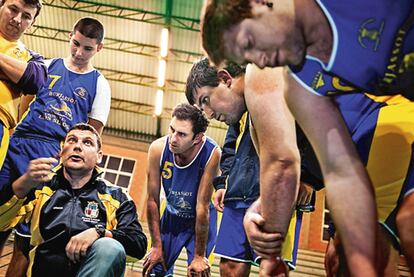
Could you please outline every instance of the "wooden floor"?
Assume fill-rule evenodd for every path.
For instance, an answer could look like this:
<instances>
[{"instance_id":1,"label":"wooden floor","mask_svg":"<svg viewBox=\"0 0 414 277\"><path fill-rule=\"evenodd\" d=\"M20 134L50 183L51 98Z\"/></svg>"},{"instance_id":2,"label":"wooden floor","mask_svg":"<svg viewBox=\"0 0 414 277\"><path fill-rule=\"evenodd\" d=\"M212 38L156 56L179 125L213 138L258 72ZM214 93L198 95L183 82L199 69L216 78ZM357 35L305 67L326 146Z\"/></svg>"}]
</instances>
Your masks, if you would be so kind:
<instances>
[{"instance_id":1,"label":"wooden floor","mask_svg":"<svg viewBox=\"0 0 414 277\"><path fill-rule=\"evenodd\" d=\"M290 277L326 277L323 264L325 254L307 250L299 249L298 256L297 266L296 270L290 273ZM12 252L12 240L10 237L0 259L0 277L6 276L5 275ZM181 277L185 277L187 264L185 251L183 251L179 257L175 264L174 276ZM138 261L134 263L127 263L127 269L126 267L125 277L142 277L142 261ZM219 277L219 258L216 257L211 269L211 277ZM407 268L404 264L400 266L400 277L407 277L411 276ZM258 268L253 266L251 272L250 276L254 277L258 275Z\"/></svg>"}]
</instances>

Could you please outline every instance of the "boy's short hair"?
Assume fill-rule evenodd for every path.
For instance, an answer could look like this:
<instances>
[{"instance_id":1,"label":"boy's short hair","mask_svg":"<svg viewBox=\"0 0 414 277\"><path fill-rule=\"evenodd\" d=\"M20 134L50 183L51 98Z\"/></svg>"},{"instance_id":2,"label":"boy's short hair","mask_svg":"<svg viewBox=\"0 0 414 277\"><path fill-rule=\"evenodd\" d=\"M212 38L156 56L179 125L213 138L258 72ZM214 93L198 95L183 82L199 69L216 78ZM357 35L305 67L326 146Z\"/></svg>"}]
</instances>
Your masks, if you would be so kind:
<instances>
[{"instance_id":1,"label":"boy's short hair","mask_svg":"<svg viewBox=\"0 0 414 277\"><path fill-rule=\"evenodd\" d=\"M104 37L104 27L102 23L96 19L91 17L85 17L80 19L75 23L75 24L73 28L73 34L77 31L79 32L86 37L97 40L97 44L99 44L103 41Z\"/></svg>"}]
</instances>

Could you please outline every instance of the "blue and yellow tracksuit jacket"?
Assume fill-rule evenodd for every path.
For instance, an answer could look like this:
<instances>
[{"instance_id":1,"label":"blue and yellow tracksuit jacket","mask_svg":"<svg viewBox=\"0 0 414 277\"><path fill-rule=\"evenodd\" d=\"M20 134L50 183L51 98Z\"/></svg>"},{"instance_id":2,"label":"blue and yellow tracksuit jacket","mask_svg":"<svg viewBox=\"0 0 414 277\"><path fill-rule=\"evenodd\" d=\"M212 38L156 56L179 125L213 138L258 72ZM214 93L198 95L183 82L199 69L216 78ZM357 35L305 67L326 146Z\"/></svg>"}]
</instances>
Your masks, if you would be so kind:
<instances>
[{"instance_id":1,"label":"blue and yellow tracksuit jacket","mask_svg":"<svg viewBox=\"0 0 414 277\"><path fill-rule=\"evenodd\" d=\"M28 271L28 276L74 276L77 270L76 265L71 264L65 253L65 248L71 237L100 223L113 233L113 238L120 242L129 256L141 258L145 255L147 244L147 239L138 220L135 206L132 200L118 187L113 186L103 179L99 178L99 173L95 169L93 176L89 182L80 189L72 189L69 183L63 176L63 168L60 168L49 182L40 184L24 199L19 199L14 195L11 186L5 186L0 192L0 230L5 230L13 227L20 222L29 222L32 235L31 239L30 264Z\"/></svg>"}]
</instances>

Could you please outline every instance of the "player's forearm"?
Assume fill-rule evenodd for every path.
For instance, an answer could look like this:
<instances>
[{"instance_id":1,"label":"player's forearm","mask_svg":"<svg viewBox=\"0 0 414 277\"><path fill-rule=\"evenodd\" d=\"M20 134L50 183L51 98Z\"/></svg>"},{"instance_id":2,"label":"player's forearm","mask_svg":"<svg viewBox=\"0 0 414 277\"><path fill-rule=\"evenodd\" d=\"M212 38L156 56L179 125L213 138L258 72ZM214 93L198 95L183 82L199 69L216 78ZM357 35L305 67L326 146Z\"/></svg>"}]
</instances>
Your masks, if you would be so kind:
<instances>
[{"instance_id":1,"label":"player's forearm","mask_svg":"<svg viewBox=\"0 0 414 277\"><path fill-rule=\"evenodd\" d=\"M195 242L195 255L201 256L204 257L206 252L206 248L209 228L209 207L208 205L205 207L197 207L197 212L195 228L195 235L196 233Z\"/></svg>"},{"instance_id":2,"label":"player's forearm","mask_svg":"<svg viewBox=\"0 0 414 277\"><path fill-rule=\"evenodd\" d=\"M9 79L11 81L16 84L20 79L23 75L27 67L27 62L24 62L8 56L2 53L0 53L0 68Z\"/></svg>"},{"instance_id":3,"label":"player's forearm","mask_svg":"<svg viewBox=\"0 0 414 277\"><path fill-rule=\"evenodd\" d=\"M264 166L261 166L260 186L261 208L261 213L265 221L264 230L270 232L276 232L280 233L284 236L288 228L292 213L294 209L299 181L299 163L294 159L284 159L268 163Z\"/></svg>"},{"instance_id":4,"label":"player's forearm","mask_svg":"<svg viewBox=\"0 0 414 277\"><path fill-rule=\"evenodd\" d=\"M160 219L159 208L156 202L154 201L148 200L147 205L147 214L148 226L151 238L151 241L152 247L161 247L162 245L160 231Z\"/></svg>"}]
</instances>

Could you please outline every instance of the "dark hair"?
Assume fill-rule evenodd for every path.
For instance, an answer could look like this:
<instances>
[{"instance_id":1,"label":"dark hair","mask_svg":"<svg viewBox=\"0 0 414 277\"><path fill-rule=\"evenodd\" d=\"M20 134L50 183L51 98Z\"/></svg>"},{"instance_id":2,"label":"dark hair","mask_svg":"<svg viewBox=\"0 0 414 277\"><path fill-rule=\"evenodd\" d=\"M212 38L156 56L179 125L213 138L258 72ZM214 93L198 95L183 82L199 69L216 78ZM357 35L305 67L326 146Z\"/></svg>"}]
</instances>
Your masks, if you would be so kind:
<instances>
[{"instance_id":1,"label":"dark hair","mask_svg":"<svg viewBox=\"0 0 414 277\"><path fill-rule=\"evenodd\" d=\"M67 134L73 130L78 130L89 131L94 134L97 140L98 151L99 150L100 150L102 145L100 136L96 129L91 125L86 123L79 123L74 125L69 129L69 130Z\"/></svg>"},{"instance_id":2,"label":"dark hair","mask_svg":"<svg viewBox=\"0 0 414 277\"><path fill-rule=\"evenodd\" d=\"M214 64L219 65L224 59L224 43L223 32L245 19L253 17L251 10L250 0L208 0L204 6L201 16L201 27L202 45L209 58Z\"/></svg>"},{"instance_id":3,"label":"dark hair","mask_svg":"<svg viewBox=\"0 0 414 277\"><path fill-rule=\"evenodd\" d=\"M32 6L36 8L36 12L34 18L35 19L39 14L41 10L42 6L42 1L40 0L23 0L23 1L25 4L26 5ZM0 7L4 5L7 0L1 0L0 3Z\"/></svg>"},{"instance_id":4,"label":"dark hair","mask_svg":"<svg viewBox=\"0 0 414 277\"><path fill-rule=\"evenodd\" d=\"M204 133L207 129L209 122L206 117L204 113L198 108L192 105L185 103L181 103L183 104L178 104L174 109L172 113L172 117L175 117L180 120L188 120L192 122L192 130L194 134L194 136L202 132Z\"/></svg>"},{"instance_id":5,"label":"dark hair","mask_svg":"<svg viewBox=\"0 0 414 277\"><path fill-rule=\"evenodd\" d=\"M97 40L97 44L99 44L103 41L104 37L104 27L101 22L94 18L90 17L86 17L79 19L75 24L73 28L73 34L77 31L78 31L83 35L89 38Z\"/></svg>"},{"instance_id":6,"label":"dark hair","mask_svg":"<svg viewBox=\"0 0 414 277\"><path fill-rule=\"evenodd\" d=\"M185 94L187 99L190 104L195 104L194 93L197 88L200 88L205 86L216 87L219 85L220 81L218 74L218 69L214 66L210 65L208 58L204 58L194 63L187 78ZM230 75L234 78L239 76L245 73L245 68L232 62L227 62L224 69L228 71Z\"/></svg>"}]
</instances>

